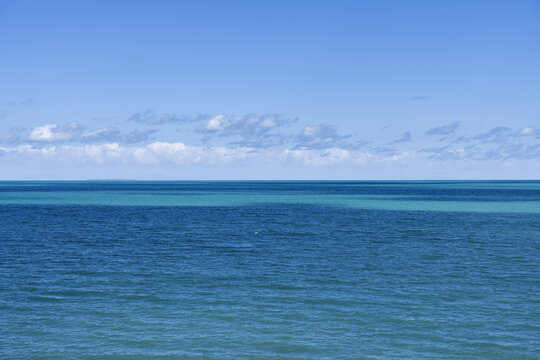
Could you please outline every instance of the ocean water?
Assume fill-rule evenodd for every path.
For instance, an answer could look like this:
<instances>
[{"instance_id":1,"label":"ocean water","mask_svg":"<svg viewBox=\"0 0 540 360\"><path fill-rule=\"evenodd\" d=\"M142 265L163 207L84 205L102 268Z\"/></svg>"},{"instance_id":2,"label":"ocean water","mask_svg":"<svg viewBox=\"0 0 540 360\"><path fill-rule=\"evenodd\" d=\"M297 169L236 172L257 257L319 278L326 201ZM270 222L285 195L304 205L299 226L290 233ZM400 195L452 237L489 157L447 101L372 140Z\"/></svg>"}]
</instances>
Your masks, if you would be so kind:
<instances>
[{"instance_id":1,"label":"ocean water","mask_svg":"<svg viewBox=\"0 0 540 360\"><path fill-rule=\"evenodd\" d=\"M498 182L0 182L0 359L540 359L540 181Z\"/></svg>"}]
</instances>

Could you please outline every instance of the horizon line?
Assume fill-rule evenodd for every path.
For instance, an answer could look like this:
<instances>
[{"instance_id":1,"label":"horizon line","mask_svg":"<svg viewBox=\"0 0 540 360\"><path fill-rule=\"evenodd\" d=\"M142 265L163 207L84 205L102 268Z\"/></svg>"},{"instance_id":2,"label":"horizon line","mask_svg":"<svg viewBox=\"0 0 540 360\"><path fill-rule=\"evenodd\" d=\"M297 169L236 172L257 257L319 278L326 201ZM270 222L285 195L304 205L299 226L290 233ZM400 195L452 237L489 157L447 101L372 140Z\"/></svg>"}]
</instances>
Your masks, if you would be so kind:
<instances>
[{"instance_id":1,"label":"horizon line","mask_svg":"<svg viewBox=\"0 0 540 360\"><path fill-rule=\"evenodd\" d=\"M193 182L197 181L204 182L398 182L402 181L413 182L441 181L448 182L462 182L485 181L503 182L504 181L540 181L540 178L536 179L519 178L511 179L494 179L490 178L482 179L400 179L144 179L100 178L95 179L0 179L0 182L34 182L38 181L47 182Z\"/></svg>"}]
</instances>

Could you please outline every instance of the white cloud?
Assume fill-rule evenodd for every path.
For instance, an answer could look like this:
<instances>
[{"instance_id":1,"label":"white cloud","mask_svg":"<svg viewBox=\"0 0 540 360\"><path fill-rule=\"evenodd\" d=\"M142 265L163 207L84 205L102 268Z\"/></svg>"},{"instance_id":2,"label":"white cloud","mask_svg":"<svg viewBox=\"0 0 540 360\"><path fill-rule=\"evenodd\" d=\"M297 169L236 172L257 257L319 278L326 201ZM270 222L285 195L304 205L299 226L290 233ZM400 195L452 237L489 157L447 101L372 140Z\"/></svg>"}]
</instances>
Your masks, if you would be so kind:
<instances>
[{"instance_id":1,"label":"white cloud","mask_svg":"<svg viewBox=\"0 0 540 360\"><path fill-rule=\"evenodd\" d=\"M502 148L485 150L478 148L460 148L454 149L450 147L425 149L418 151L398 152L388 154L341 147L310 149L263 150L247 147L226 147L189 145L179 142L155 142L142 146L123 145L114 142L100 144L66 145L39 144L8 147L0 147L0 161L23 166L30 164L39 164L52 168L61 167L74 169L78 166L86 167L93 164L107 166L111 169L136 168L144 173L146 165L170 167L180 170L193 165L202 165L212 167L231 163L231 169L256 164L271 164L275 166L288 164L299 169L318 169L317 172L331 178L334 170L347 168L368 169L400 169L407 171L415 166L419 168L458 168L462 166L483 166L487 163L498 166L503 162L530 161L540 158L540 145ZM332 169L324 170L327 166Z\"/></svg>"},{"instance_id":2,"label":"white cloud","mask_svg":"<svg viewBox=\"0 0 540 360\"><path fill-rule=\"evenodd\" d=\"M284 154L287 159L300 162L306 165L315 165L317 166L341 163L347 160L350 156L349 150L334 148L332 149L327 149L323 151L306 149L296 149L290 150L288 149L284 151Z\"/></svg>"},{"instance_id":3,"label":"white cloud","mask_svg":"<svg viewBox=\"0 0 540 360\"><path fill-rule=\"evenodd\" d=\"M0 153L5 154L38 154L47 155L54 154L56 150L56 146L51 146L47 148L35 148L30 145L22 145L15 147L0 147Z\"/></svg>"},{"instance_id":4,"label":"white cloud","mask_svg":"<svg viewBox=\"0 0 540 360\"><path fill-rule=\"evenodd\" d=\"M74 135L70 128L73 130L73 125L66 130L61 130L57 124L46 124L46 125L35 127L31 132L29 136L29 140L34 141L47 142L60 141L69 139L73 137Z\"/></svg>"},{"instance_id":5,"label":"white cloud","mask_svg":"<svg viewBox=\"0 0 540 360\"><path fill-rule=\"evenodd\" d=\"M61 126L54 124L46 124L35 128L20 137L21 129L13 129L0 134L4 147L0 147L0 155L13 158L22 164L31 159L54 159L60 163L103 163L160 164L221 164L254 160L259 163L293 163L305 166L326 166L335 165L354 166L368 164L405 164L414 161L468 162L473 161L502 161L540 158L539 130L531 126L516 130L505 127L495 128L462 141L455 140L441 147L427 147L406 152L394 148L366 147L364 143L353 143L349 135L340 135L333 126L326 124L306 126L296 135L281 135L273 130L293 121L276 115L249 115L238 117L219 115L208 120L199 131L209 136L238 136L238 141L229 141L227 146L208 145L190 145L185 143L150 140L154 130L124 132L112 126L98 129L90 129L75 122ZM411 134L407 132L394 142L407 142L412 140ZM436 134L448 133L456 129L437 129Z\"/></svg>"},{"instance_id":6,"label":"white cloud","mask_svg":"<svg viewBox=\"0 0 540 360\"><path fill-rule=\"evenodd\" d=\"M227 125L224 115L217 115L209 120L207 124L204 126L204 130L209 131L216 131L224 129Z\"/></svg>"},{"instance_id":7,"label":"white cloud","mask_svg":"<svg viewBox=\"0 0 540 360\"><path fill-rule=\"evenodd\" d=\"M65 146L58 148L63 157L72 157L80 159L89 160L100 164L110 160L121 160L125 161L129 159L130 152L129 148L124 148L116 143L106 143L106 144L78 146Z\"/></svg>"},{"instance_id":8,"label":"white cloud","mask_svg":"<svg viewBox=\"0 0 540 360\"><path fill-rule=\"evenodd\" d=\"M536 128L532 127L525 127L518 131L518 135L523 136L540 135L540 130Z\"/></svg>"},{"instance_id":9,"label":"white cloud","mask_svg":"<svg viewBox=\"0 0 540 360\"><path fill-rule=\"evenodd\" d=\"M247 158L256 155L255 149L244 147L229 148L225 147L207 147L186 145L180 142L171 143L167 142L154 142L145 146L138 147L134 146L123 146L117 143L108 143L93 145L74 146L72 145L41 147L36 147L29 145L14 147L0 147L0 154L5 154L19 156L31 155L51 157L55 157L66 160L67 159L94 162L99 164L110 161L149 163L174 163L178 164L199 163L213 164L218 163L226 163Z\"/></svg>"},{"instance_id":10,"label":"white cloud","mask_svg":"<svg viewBox=\"0 0 540 360\"><path fill-rule=\"evenodd\" d=\"M244 159L253 154L254 149L245 147L230 148L224 147L207 147L186 145L180 142L171 143L167 142L154 142L138 152L139 158L149 159L154 162L157 161L167 161L181 164L186 163L225 163L237 160Z\"/></svg>"}]
</instances>

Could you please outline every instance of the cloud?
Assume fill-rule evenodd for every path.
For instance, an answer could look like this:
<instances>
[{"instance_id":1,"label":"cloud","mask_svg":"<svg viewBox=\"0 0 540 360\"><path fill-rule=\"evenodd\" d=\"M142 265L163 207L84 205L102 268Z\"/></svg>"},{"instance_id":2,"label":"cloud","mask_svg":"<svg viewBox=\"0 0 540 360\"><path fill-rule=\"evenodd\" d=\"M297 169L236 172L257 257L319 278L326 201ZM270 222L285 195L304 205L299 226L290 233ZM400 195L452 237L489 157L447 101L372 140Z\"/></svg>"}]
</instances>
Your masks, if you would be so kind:
<instances>
[{"instance_id":1,"label":"cloud","mask_svg":"<svg viewBox=\"0 0 540 360\"><path fill-rule=\"evenodd\" d=\"M338 148L330 148L326 149L285 149L282 154L284 159L289 162L299 162L304 165L313 166L323 166L341 164L345 164L354 166L365 165L369 163L392 162L397 162L406 161L419 155L415 152L399 152L389 155L382 155L366 151Z\"/></svg>"},{"instance_id":2,"label":"cloud","mask_svg":"<svg viewBox=\"0 0 540 360\"><path fill-rule=\"evenodd\" d=\"M460 143L471 143L475 142L487 144L495 144L512 143L526 139L536 138L536 139L540 138L540 130L537 128L529 126L516 131L514 131L509 127L502 126L493 128L487 131L473 136L461 136L452 141L457 144Z\"/></svg>"},{"instance_id":3,"label":"cloud","mask_svg":"<svg viewBox=\"0 0 540 360\"><path fill-rule=\"evenodd\" d=\"M519 159L529 159L540 158L540 144L535 144L529 145L518 143L519 144L504 145L499 148L504 158Z\"/></svg>"},{"instance_id":4,"label":"cloud","mask_svg":"<svg viewBox=\"0 0 540 360\"><path fill-rule=\"evenodd\" d=\"M28 130L14 127L0 133L0 155L20 157L22 163L32 157L45 157L65 161L102 163L115 162L145 164L171 163L176 164L217 164L254 159L258 162L272 161L301 164L307 166L329 166L335 164L350 166L380 162L408 161L413 158L433 162L456 161L486 161L527 160L540 158L540 130L532 125L516 130L504 126L492 128L487 131L460 137L454 136L461 123L455 122L426 130L426 135L439 135L444 140L451 136L453 140L430 147L403 152L397 144L413 142L412 133L406 132L390 143L361 141L349 134L342 134L333 126L326 123L304 126L299 133L293 133L286 128L298 120L277 114L251 114L235 116L221 114L212 117L203 115L196 121L201 121L193 131L203 137L202 145L191 145L176 141L161 141L156 129L137 130L132 123L129 131L111 126L100 128L91 128L75 122L64 124L47 123ZM170 115L145 111L134 121L157 124L182 121Z\"/></svg>"},{"instance_id":5,"label":"cloud","mask_svg":"<svg viewBox=\"0 0 540 360\"><path fill-rule=\"evenodd\" d=\"M424 148L419 150L420 153L427 153L428 159L439 160L459 160L469 158L471 158L471 153L463 148L452 149L450 146L443 146L445 147L440 147Z\"/></svg>"},{"instance_id":6,"label":"cloud","mask_svg":"<svg viewBox=\"0 0 540 360\"><path fill-rule=\"evenodd\" d=\"M523 144L504 144L486 148L474 145L454 148L450 145L438 148L426 148L416 151L395 151L391 153L380 153L336 147L313 149L301 148L290 148L280 151L259 149L247 147L208 146L190 145L179 142L170 142L156 141L145 145L123 145L115 142L99 144L65 145L41 144L13 146L0 146L0 156L14 159L22 164L32 161L55 161L65 164L84 164L88 163L101 164L175 164L179 165L200 164L224 164L254 160L259 163L269 161L319 167L338 165L351 166L359 166L380 163L408 163L412 161L424 161L479 162L489 160L501 161L514 160L528 160L540 158L540 144L527 145Z\"/></svg>"},{"instance_id":7,"label":"cloud","mask_svg":"<svg viewBox=\"0 0 540 360\"><path fill-rule=\"evenodd\" d=\"M314 126L308 126L304 127L301 133L296 136L297 145L294 147L297 149L317 149L343 147L351 147L351 145L345 144L343 140L350 138L351 134L343 135L339 135L335 127L327 124L321 124ZM358 142L355 144L362 147L365 143Z\"/></svg>"},{"instance_id":8,"label":"cloud","mask_svg":"<svg viewBox=\"0 0 540 360\"><path fill-rule=\"evenodd\" d=\"M82 142L100 142L107 141L112 142L133 143L137 143L147 141L151 139L151 135L157 131L155 129L145 130L144 131L134 130L128 133L123 133L119 130L113 127L109 127L95 130L89 130L82 133L78 139Z\"/></svg>"},{"instance_id":9,"label":"cloud","mask_svg":"<svg viewBox=\"0 0 540 360\"><path fill-rule=\"evenodd\" d=\"M282 145L288 137L279 133L274 132L278 129L289 125L297 121L297 119L283 117L282 115L276 114L262 114L264 115L251 114L240 116L230 116L221 114L211 118L196 131L205 135L205 142L215 136L224 137L236 137L240 139L231 142L232 145L238 145L251 147L264 148L273 146Z\"/></svg>"},{"instance_id":10,"label":"cloud","mask_svg":"<svg viewBox=\"0 0 540 360\"><path fill-rule=\"evenodd\" d=\"M405 132L398 138L391 143L400 143L409 142L412 140L412 136L410 132Z\"/></svg>"},{"instance_id":11,"label":"cloud","mask_svg":"<svg viewBox=\"0 0 540 360\"><path fill-rule=\"evenodd\" d=\"M154 142L144 146L123 146L117 143L108 143L88 145L69 145L41 147L35 147L31 145L25 145L11 148L5 147L0 147L0 155L25 156L38 156L63 160L74 160L78 162L91 162L101 164L107 162L119 162L124 163L133 162L146 164L159 163L189 164L200 163L210 164L223 163L245 159L257 153L252 148L238 147L234 148L220 147L190 146L179 142Z\"/></svg>"},{"instance_id":12,"label":"cloud","mask_svg":"<svg viewBox=\"0 0 540 360\"><path fill-rule=\"evenodd\" d=\"M305 165L312 165L319 166L342 163L351 159L351 151L346 149L336 148L331 148L327 149L287 149L282 152L287 161L291 161L300 162Z\"/></svg>"},{"instance_id":13,"label":"cloud","mask_svg":"<svg viewBox=\"0 0 540 360\"><path fill-rule=\"evenodd\" d=\"M382 146L373 146L375 147L370 147L369 150L374 153L380 155L384 155L388 156L389 155L393 155L400 152L396 149L397 148Z\"/></svg>"},{"instance_id":14,"label":"cloud","mask_svg":"<svg viewBox=\"0 0 540 360\"><path fill-rule=\"evenodd\" d=\"M484 133L479 134L473 137L473 139L478 140L485 142L500 142L505 141L508 137L512 136L512 129L508 127L496 127Z\"/></svg>"},{"instance_id":15,"label":"cloud","mask_svg":"<svg viewBox=\"0 0 540 360\"><path fill-rule=\"evenodd\" d=\"M534 136L538 138L540 137L540 129L532 127L529 126L521 129L518 131L517 131L516 135L521 136Z\"/></svg>"},{"instance_id":16,"label":"cloud","mask_svg":"<svg viewBox=\"0 0 540 360\"><path fill-rule=\"evenodd\" d=\"M143 156L152 158L156 161L163 160L168 160L177 163L225 163L247 158L254 153L254 149L245 147L228 148L226 147L212 147L194 146L186 145L182 143L155 142L145 147Z\"/></svg>"},{"instance_id":17,"label":"cloud","mask_svg":"<svg viewBox=\"0 0 540 360\"><path fill-rule=\"evenodd\" d=\"M458 123L457 121L450 124L432 128L425 133L427 135L443 135L443 136L447 135L451 135L455 133L459 126L459 121Z\"/></svg>"},{"instance_id":18,"label":"cloud","mask_svg":"<svg viewBox=\"0 0 540 360\"><path fill-rule=\"evenodd\" d=\"M126 133L119 133L118 138L117 136L118 141L129 144L136 143L144 142L149 140L152 139L151 135L152 135L157 131L154 129L150 129L148 130L141 131L137 130L134 130L130 132Z\"/></svg>"},{"instance_id":19,"label":"cloud","mask_svg":"<svg viewBox=\"0 0 540 360\"><path fill-rule=\"evenodd\" d=\"M23 127L11 127L10 129L0 132L0 143L9 143L7 144L17 143L23 140L23 134L25 130Z\"/></svg>"},{"instance_id":20,"label":"cloud","mask_svg":"<svg viewBox=\"0 0 540 360\"><path fill-rule=\"evenodd\" d=\"M307 166L324 166L340 164L361 165L373 161L398 161L408 156L407 154L397 154L391 157L380 157L368 152L340 148L314 149L286 149L282 151L259 150L247 147L233 147L199 146L189 145L179 142L155 142L142 146L126 146L116 143L110 143L86 145L64 145L58 146L52 145L43 147L28 145L13 147L0 147L0 155L22 157L22 161L32 158L37 159L55 159L63 162L68 161L74 161L78 163L95 163L99 164L110 163L162 164L169 163L181 165L190 164L224 164L253 159L260 161L276 161L297 163Z\"/></svg>"},{"instance_id":21,"label":"cloud","mask_svg":"<svg viewBox=\"0 0 540 360\"><path fill-rule=\"evenodd\" d=\"M205 132L214 132L225 129L228 125L227 126L225 118L226 119L225 115L219 115L210 119L206 125L200 129L200 131Z\"/></svg>"},{"instance_id":22,"label":"cloud","mask_svg":"<svg viewBox=\"0 0 540 360\"><path fill-rule=\"evenodd\" d=\"M229 116L221 114L210 118L205 125L198 129L199 132L210 134L216 134L220 136L224 136L239 135L244 136L261 135L277 128L294 123L297 119L286 118L278 114L265 114L263 115L251 114L240 116Z\"/></svg>"},{"instance_id":23,"label":"cloud","mask_svg":"<svg viewBox=\"0 0 540 360\"><path fill-rule=\"evenodd\" d=\"M56 154L56 146L51 146L43 148L37 148L27 144L28 145L22 145L15 147L0 147L0 155L4 155L8 154L15 155L43 155L50 156Z\"/></svg>"},{"instance_id":24,"label":"cloud","mask_svg":"<svg viewBox=\"0 0 540 360\"><path fill-rule=\"evenodd\" d=\"M519 159L517 160L540 158L540 144L535 144L529 145L522 143L514 143L488 144L474 144L463 147L459 147L455 148L450 145L436 148L424 148L418 151L427 154L429 159L442 160L471 160L475 161L494 160L500 160Z\"/></svg>"},{"instance_id":25,"label":"cloud","mask_svg":"<svg viewBox=\"0 0 540 360\"><path fill-rule=\"evenodd\" d=\"M29 136L29 140L33 141L44 142L54 142L63 141L71 139L75 137L79 134L82 129L82 125L75 123L71 123L61 128L56 124L48 124L41 126L36 127L31 131Z\"/></svg>"},{"instance_id":26,"label":"cloud","mask_svg":"<svg viewBox=\"0 0 540 360\"><path fill-rule=\"evenodd\" d=\"M157 113L155 108L150 108L144 111L132 114L128 119L128 121L132 121L142 123L149 125L160 125L174 123L188 123L207 120L209 116L205 114L201 114L194 116L179 115L171 113Z\"/></svg>"},{"instance_id":27,"label":"cloud","mask_svg":"<svg viewBox=\"0 0 540 360\"><path fill-rule=\"evenodd\" d=\"M425 100L429 97L425 96L415 96L410 99L414 101L420 101Z\"/></svg>"},{"instance_id":28,"label":"cloud","mask_svg":"<svg viewBox=\"0 0 540 360\"><path fill-rule=\"evenodd\" d=\"M533 127L526 127L516 131L512 130L510 127L500 126L491 129L485 132L472 136L461 136L452 142L452 145L440 148L425 149L419 150L429 154L429 159L446 160L472 160L476 161L493 160L507 160L514 159L519 160L534 159L540 157L540 144L534 144L535 139L540 138L540 131Z\"/></svg>"},{"instance_id":29,"label":"cloud","mask_svg":"<svg viewBox=\"0 0 540 360\"><path fill-rule=\"evenodd\" d=\"M157 131L152 129L143 131L135 130L125 133L113 127L97 129L88 129L84 126L78 123L73 122L64 126L60 126L56 124L48 124L36 127L29 133L28 140L35 142L47 143L78 142L86 143L99 142L109 142L136 143L146 141L151 139L151 135Z\"/></svg>"},{"instance_id":30,"label":"cloud","mask_svg":"<svg viewBox=\"0 0 540 360\"><path fill-rule=\"evenodd\" d=\"M285 135L279 134L270 134L266 133L266 134L249 137L236 141L231 141L228 145L237 146L244 146L256 148L266 148L283 145L290 137Z\"/></svg>"},{"instance_id":31,"label":"cloud","mask_svg":"<svg viewBox=\"0 0 540 360\"><path fill-rule=\"evenodd\" d=\"M113 127L108 127L106 128L91 130L84 131L80 136L81 140L85 142L102 141L114 141L118 136L120 132Z\"/></svg>"}]
</instances>

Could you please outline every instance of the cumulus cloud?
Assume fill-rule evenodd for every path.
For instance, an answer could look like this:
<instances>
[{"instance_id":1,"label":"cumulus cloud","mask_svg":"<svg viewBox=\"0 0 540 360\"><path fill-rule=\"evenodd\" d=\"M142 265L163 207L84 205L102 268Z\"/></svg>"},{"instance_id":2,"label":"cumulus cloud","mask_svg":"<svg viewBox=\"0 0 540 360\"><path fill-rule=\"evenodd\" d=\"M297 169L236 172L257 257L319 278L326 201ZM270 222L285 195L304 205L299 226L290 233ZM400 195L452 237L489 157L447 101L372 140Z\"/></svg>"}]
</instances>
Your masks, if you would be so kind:
<instances>
[{"instance_id":1,"label":"cumulus cloud","mask_svg":"<svg viewBox=\"0 0 540 360\"><path fill-rule=\"evenodd\" d=\"M180 142L154 142L144 146L123 146L117 143L112 143L85 145L70 145L38 147L27 145L9 148L0 146L0 155L27 156L64 160L73 160L79 162L87 162L101 164L115 162L126 163L133 162L143 164L173 163L181 165L186 164L222 164L254 158L298 163L304 165L322 166L349 162L353 164L361 164L371 159L373 155L347 149L336 148L322 149L287 149L283 151L259 151L253 148L245 147L219 147L186 145Z\"/></svg>"},{"instance_id":2,"label":"cumulus cloud","mask_svg":"<svg viewBox=\"0 0 540 360\"><path fill-rule=\"evenodd\" d=\"M153 157L157 160L164 159L178 163L201 163L225 163L246 158L254 153L254 149L245 147L228 148L226 147L212 147L192 146L181 143L156 142L147 146L144 151L145 156Z\"/></svg>"},{"instance_id":3,"label":"cumulus cloud","mask_svg":"<svg viewBox=\"0 0 540 360\"><path fill-rule=\"evenodd\" d=\"M170 113L158 113L155 108L150 108L144 111L132 114L128 119L128 121L132 121L142 123L149 125L160 125L174 123L187 123L207 120L209 116L205 114L201 114L194 116L181 115Z\"/></svg>"},{"instance_id":4,"label":"cumulus cloud","mask_svg":"<svg viewBox=\"0 0 540 360\"><path fill-rule=\"evenodd\" d=\"M154 142L144 146L123 146L117 143L110 143L86 145L69 145L41 147L26 145L15 147L0 147L0 154L44 156L81 161L100 163L113 161L147 163L171 163L182 164L203 163L207 164L226 163L247 158L256 154L255 149L243 147L230 148L224 147L211 147L187 145L180 142Z\"/></svg>"},{"instance_id":5,"label":"cumulus cloud","mask_svg":"<svg viewBox=\"0 0 540 360\"><path fill-rule=\"evenodd\" d=\"M70 159L75 161L100 163L113 162L132 162L140 164L172 163L177 164L216 164L245 160L295 162L306 166L326 166L337 164L355 165L379 162L406 161L412 158L420 158L426 160L449 161L519 160L540 158L540 130L532 125L517 130L502 126L483 132L457 138L453 136L459 127L459 121L429 129L425 135L438 135L442 137L437 143L441 147L429 147L403 152L397 144L412 142L411 132L406 132L390 143L361 142L350 134L340 134L334 126L326 123L304 126L299 133L286 132L288 126L298 121L278 114L232 116L228 115L205 116L189 120L170 114L156 114L154 110L148 110L135 116L131 120L147 124L162 124L184 121L200 121L194 132L202 136L203 145L191 145L177 141L160 141L156 129L139 130L131 128L128 132L112 126L100 128L91 128L75 122L64 124L47 123L31 129L13 128L0 132L0 156L45 157L63 160ZM444 143L440 142L450 136L454 139Z\"/></svg>"},{"instance_id":6,"label":"cumulus cloud","mask_svg":"<svg viewBox=\"0 0 540 360\"><path fill-rule=\"evenodd\" d=\"M61 147L57 150L60 155L85 160L90 160L97 163L102 163L108 160L127 160L130 153L129 149L122 147L117 143L104 143L106 144L79 146L65 146Z\"/></svg>"},{"instance_id":7,"label":"cumulus cloud","mask_svg":"<svg viewBox=\"0 0 540 360\"><path fill-rule=\"evenodd\" d=\"M355 166L385 162L407 162L413 159L445 161L527 160L540 158L540 144L504 144L493 147L484 147L473 145L458 147L447 146L436 148L425 148L418 151L397 151L386 153L336 147L324 148L289 148L281 151L263 150L247 147L206 146L188 145L181 142L169 142L157 141L143 146L123 145L115 142L99 144L65 145L40 145L0 146L0 155L14 157L21 161L50 159L63 162L90 163L98 163L175 164L181 165L194 164L223 164L250 160L295 163L305 166L323 166L340 165Z\"/></svg>"},{"instance_id":8,"label":"cumulus cloud","mask_svg":"<svg viewBox=\"0 0 540 360\"><path fill-rule=\"evenodd\" d=\"M458 123L457 121L450 124L432 128L426 132L426 135L443 135L441 136L451 135L455 133L459 126L459 121Z\"/></svg>"}]
</instances>

